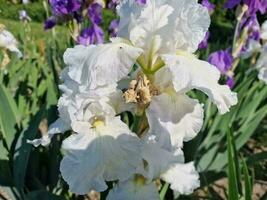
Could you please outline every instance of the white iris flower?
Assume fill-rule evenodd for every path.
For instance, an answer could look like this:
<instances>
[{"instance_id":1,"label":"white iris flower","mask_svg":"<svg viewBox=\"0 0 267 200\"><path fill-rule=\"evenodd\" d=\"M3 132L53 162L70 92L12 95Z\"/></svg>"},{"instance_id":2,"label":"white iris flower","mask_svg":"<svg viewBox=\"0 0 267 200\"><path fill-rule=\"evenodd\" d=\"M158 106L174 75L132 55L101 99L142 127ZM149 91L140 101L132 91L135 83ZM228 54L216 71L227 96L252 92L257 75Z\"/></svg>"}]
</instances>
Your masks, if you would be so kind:
<instances>
[{"instance_id":1,"label":"white iris flower","mask_svg":"<svg viewBox=\"0 0 267 200\"><path fill-rule=\"evenodd\" d=\"M108 199L122 200L127 199L137 200L141 199L148 200L159 199L158 191L154 181L161 179L169 183L171 188L176 192L182 194L191 193L199 184L199 177L192 163L184 164L183 154L181 149L183 142L192 139L200 131L203 121L203 109L197 100L189 98L186 93L194 88L203 91L217 107L221 114L228 112L231 106L237 103L236 93L231 92L228 86L219 84L220 72L213 66L196 58L193 54L204 37L209 26L210 20L208 10L194 0L148 0L146 5L141 6L134 0L125 0L118 8L118 12L121 18L119 28L119 37L111 39L111 43L98 45L78 46L67 50L64 55L64 61L68 67L62 72L63 83L60 87L63 92L58 104L60 118L49 127L48 139L55 133L70 129L75 132L63 142L63 146L67 153L62 162L60 169L64 178L70 186L71 191L82 195L92 190L102 191L107 189L105 181L112 181L119 180L115 187L110 191ZM127 110L142 118L144 125L136 134L132 133L126 124L121 121L117 114ZM136 64L135 76L124 93L118 89L119 83L133 71L134 64ZM34 144L47 144L44 138L30 142Z\"/></svg>"},{"instance_id":2,"label":"white iris flower","mask_svg":"<svg viewBox=\"0 0 267 200\"><path fill-rule=\"evenodd\" d=\"M146 110L151 132L161 138L163 143L171 148L170 144L174 147L181 147L183 141L187 141L191 139L198 133L202 126L203 120L203 112L202 107L197 100L193 100L186 96L186 93L192 89L197 89L203 91L218 108L219 112L223 114L229 111L229 108L237 103L237 98L236 93L232 92L228 86L219 84L220 73L217 68L204 61L197 59L193 54L204 37L210 23L210 18L207 9L201 5L197 3L197 0L150 0L144 7L138 6L133 0L124 1L118 8L118 12L121 18L118 36L130 41L133 46L143 49L143 53L137 60L142 72L149 81L148 85L150 96ZM147 104L147 97L146 101L141 103Z\"/></svg>"}]
</instances>

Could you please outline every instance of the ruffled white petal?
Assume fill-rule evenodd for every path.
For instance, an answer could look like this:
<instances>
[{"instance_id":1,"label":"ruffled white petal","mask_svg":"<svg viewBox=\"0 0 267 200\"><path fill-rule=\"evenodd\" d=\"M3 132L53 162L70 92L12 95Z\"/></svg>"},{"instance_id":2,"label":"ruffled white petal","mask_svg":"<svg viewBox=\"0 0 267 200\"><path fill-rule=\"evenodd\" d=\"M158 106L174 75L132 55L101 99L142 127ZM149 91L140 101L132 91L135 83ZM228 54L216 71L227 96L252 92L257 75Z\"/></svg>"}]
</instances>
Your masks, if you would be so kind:
<instances>
[{"instance_id":1,"label":"ruffled white petal","mask_svg":"<svg viewBox=\"0 0 267 200\"><path fill-rule=\"evenodd\" d=\"M82 46L78 45L73 48L69 48L64 54L64 61L69 68L68 74L71 78L84 87L88 87L88 89L95 89L99 87L107 86L115 83L127 75L130 71L136 60L142 52L142 50L129 45L124 43L114 42L115 43L103 44L97 46L91 45L87 47Z\"/></svg>"},{"instance_id":2,"label":"ruffled white petal","mask_svg":"<svg viewBox=\"0 0 267 200\"><path fill-rule=\"evenodd\" d=\"M152 182L143 184L139 184L134 181L134 179L131 179L124 182L120 182L114 186L112 190L111 189L107 197L107 200L159 200L159 194L156 186L155 183Z\"/></svg>"},{"instance_id":3,"label":"ruffled white petal","mask_svg":"<svg viewBox=\"0 0 267 200\"><path fill-rule=\"evenodd\" d=\"M204 38L207 31L210 25L210 16L208 12L207 8L197 3L197 0L171 0L167 3L175 9L169 20L168 26L166 27L164 35L165 36L163 45L164 44L174 52L176 50L182 50L190 52L195 52L198 48L198 46Z\"/></svg>"},{"instance_id":4,"label":"ruffled white petal","mask_svg":"<svg viewBox=\"0 0 267 200\"><path fill-rule=\"evenodd\" d=\"M168 183L170 183L170 188L176 192L180 193L181 194L189 194L193 192L194 190L200 186L199 176L194 166L193 162L189 162L191 163L181 164L177 164L172 167L168 171L161 175L161 178Z\"/></svg>"},{"instance_id":5,"label":"ruffled white petal","mask_svg":"<svg viewBox=\"0 0 267 200\"><path fill-rule=\"evenodd\" d=\"M261 26L261 37L263 40L267 40L267 19Z\"/></svg>"},{"instance_id":6,"label":"ruffled white petal","mask_svg":"<svg viewBox=\"0 0 267 200\"><path fill-rule=\"evenodd\" d=\"M170 70L172 74L172 79L174 87L177 92L186 92L192 89L198 89L202 91L208 95L212 102L216 104L220 113L223 114L229 111L229 108L237 103L237 97L236 93L232 92L227 85L220 85L218 82L220 77L220 73L215 66L213 66L208 63L204 61L199 60L190 55L184 54L186 55L163 55L162 57L166 65Z\"/></svg>"},{"instance_id":7,"label":"ruffled white petal","mask_svg":"<svg viewBox=\"0 0 267 200\"><path fill-rule=\"evenodd\" d=\"M267 67L263 68L262 67L259 71L258 78L266 83L264 84L267 84Z\"/></svg>"},{"instance_id":8,"label":"ruffled white petal","mask_svg":"<svg viewBox=\"0 0 267 200\"><path fill-rule=\"evenodd\" d=\"M67 151L67 155L63 159L60 169L63 177L69 185L71 191L80 194L85 194L91 190L102 191L106 189L105 181L124 180L128 179L135 171L141 159L139 154L140 150L140 141L135 135L131 133L128 127L119 118L115 118L112 120L105 123L105 125L95 129L89 128L86 133L80 133L72 135L64 141L63 146Z\"/></svg>"},{"instance_id":9,"label":"ruffled white petal","mask_svg":"<svg viewBox=\"0 0 267 200\"><path fill-rule=\"evenodd\" d=\"M138 174L142 174L146 179L148 183L160 177L160 175L169 169L171 165L172 165L176 162L179 161L183 162L183 154L175 155L175 153L171 152L168 151L161 147L161 146L154 135L149 134L148 133L146 137L142 139L142 147L141 152L142 158L142 162L138 168L137 171Z\"/></svg>"},{"instance_id":10,"label":"ruffled white petal","mask_svg":"<svg viewBox=\"0 0 267 200\"><path fill-rule=\"evenodd\" d=\"M60 170L64 180L68 183L71 191L78 194L85 194L92 190L100 191L104 191L107 187L103 175L104 169L105 167L101 149L101 140L97 140L95 135L93 134L78 134L72 135L64 141L63 146L68 152L66 156L64 156L60 166Z\"/></svg>"},{"instance_id":11,"label":"ruffled white petal","mask_svg":"<svg viewBox=\"0 0 267 200\"><path fill-rule=\"evenodd\" d=\"M195 0L148 0L145 6L140 6L133 0L126 0L118 7L118 11L121 21L120 20L118 35L132 41L134 45L135 45L153 53L157 52L159 53L168 53L178 50L184 50L193 52L198 48L198 44L202 41L208 29L210 22L210 17L207 9L201 5Z\"/></svg>"},{"instance_id":12,"label":"ruffled white petal","mask_svg":"<svg viewBox=\"0 0 267 200\"><path fill-rule=\"evenodd\" d=\"M19 58L22 57L22 53L21 52L18 48L17 45L18 47L18 43L17 41L13 35L13 34L6 30L2 30L1 32L0 30L0 47L2 47L6 48L12 52L15 52Z\"/></svg>"},{"instance_id":13,"label":"ruffled white petal","mask_svg":"<svg viewBox=\"0 0 267 200\"><path fill-rule=\"evenodd\" d=\"M145 6L141 6L132 0L128 0L123 2L119 8L118 12L121 18L121 21L119 25L119 31L118 35L125 38L129 39L134 45L139 47L145 50L146 52L154 48L154 51L157 51L161 43L161 39L160 35L163 30L162 30L168 23L168 19L169 15L173 12L173 8L164 1L158 0L148 0Z\"/></svg>"},{"instance_id":14,"label":"ruffled white petal","mask_svg":"<svg viewBox=\"0 0 267 200\"><path fill-rule=\"evenodd\" d=\"M202 107L197 100L191 99L185 95L175 93L171 94L163 93L163 94L153 97L150 105L146 111L149 123L150 128L149 132L150 132L158 136L161 143L168 145L168 142L171 142L171 147L168 148L170 149L173 147L182 147L184 141L188 141L195 137L200 130L202 126L203 122L203 111Z\"/></svg>"},{"instance_id":15,"label":"ruffled white petal","mask_svg":"<svg viewBox=\"0 0 267 200\"><path fill-rule=\"evenodd\" d=\"M256 67L259 71L258 78L263 81L267 84L267 46L264 46L260 56L257 61L256 66Z\"/></svg>"}]
</instances>

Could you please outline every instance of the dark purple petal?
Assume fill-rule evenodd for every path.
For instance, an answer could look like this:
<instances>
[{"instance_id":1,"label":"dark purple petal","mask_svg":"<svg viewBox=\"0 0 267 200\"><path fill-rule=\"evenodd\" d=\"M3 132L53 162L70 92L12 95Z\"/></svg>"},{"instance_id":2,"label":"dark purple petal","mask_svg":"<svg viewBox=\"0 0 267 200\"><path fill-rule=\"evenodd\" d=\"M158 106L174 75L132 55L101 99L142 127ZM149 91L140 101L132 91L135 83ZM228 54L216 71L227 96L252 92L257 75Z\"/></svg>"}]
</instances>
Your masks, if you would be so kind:
<instances>
[{"instance_id":1,"label":"dark purple petal","mask_svg":"<svg viewBox=\"0 0 267 200\"><path fill-rule=\"evenodd\" d=\"M212 13L214 11L215 7L216 6L208 1L210 0L202 0L202 3L201 4L208 9L209 13Z\"/></svg>"},{"instance_id":2,"label":"dark purple petal","mask_svg":"<svg viewBox=\"0 0 267 200\"><path fill-rule=\"evenodd\" d=\"M267 0L263 0L261 1L261 5L259 9L259 10L261 13L262 14L266 14L267 12Z\"/></svg>"},{"instance_id":3,"label":"dark purple petal","mask_svg":"<svg viewBox=\"0 0 267 200\"><path fill-rule=\"evenodd\" d=\"M228 50L222 50L215 52L211 54L210 55L208 58L208 62L213 65L223 74L224 74L229 70L231 69L233 62L233 58L231 54L230 54Z\"/></svg>"},{"instance_id":4,"label":"dark purple petal","mask_svg":"<svg viewBox=\"0 0 267 200\"><path fill-rule=\"evenodd\" d=\"M114 19L116 20L112 20L109 26L108 30L111 37L116 37L117 36L119 21L119 19Z\"/></svg>"},{"instance_id":5,"label":"dark purple petal","mask_svg":"<svg viewBox=\"0 0 267 200\"><path fill-rule=\"evenodd\" d=\"M233 8L241 3L241 0L227 0L227 1L224 5L224 7L228 9L232 9Z\"/></svg>"},{"instance_id":6,"label":"dark purple petal","mask_svg":"<svg viewBox=\"0 0 267 200\"><path fill-rule=\"evenodd\" d=\"M251 14L246 13L242 19L240 23L239 31L239 35L241 35L242 30L247 29L248 31L248 39L251 39L259 41L260 39L260 26L257 17L257 15L255 14L249 15Z\"/></svg>"},{"instance_id":7,"label":"dark purple petal","mask_svg":"<svg viewBox=\"0 0 267 200\"><path fill-rule=\"evenodd\" d=\"M80 9L81 5L81 1L79 0L49 0L51 6L52 12L55 15L62 15L73 14L73 12L78 11Z\"/></svg>"},{"instance_id":8,"label":"dark purple petal","mask_svg":"<svg viewBox=\"0 0 267 200\"><path fill-rule=\"evenodd\" d=\"M248 7L249 8L248 11L250 14L254 14L260 9L261 5L261 4L260 0L243 0L244 2Z\"/></svg>"},{"instance_id":9,"label":"dark purple petal","mask_svg":"<svg viewBox=\"0 0 267 200\"><path fill-rule=\"evenodd\" d=\"M206 32L206 34L203 40L199 45L199 47L198 45L199 49L206 49L208 46L208 40L210 36L210 32Z\"/></svg>"},{"instance_id":10,"label":"dark purple petal","mask_svg":"<svg viewBox=\"0 0 267 200\"><path fill-rule=\"evenodd\" d=\"M233 77L227 77L226 83L230 88L231 89L234 87L235 83L235 81Z\"/></svg>"},{"instance_id":11,"label":"dark purple petal","mask_svg":"<svg viewBox=\"0 0 267 200\"><path fill-rule=\"evenodd\" d=\"M56 20L54 16L49 17L45 22L44 25L44 29L47 30L53 28L56 24Z\"/></svg>"},{"instance_id":12,"label":"dark purple petal","mask_svg":"<svg viewBox=\"0 0 267 200\"><path fill-rule=\"evenodd\" d=\"M98 26L95 24L93 24L93 26L84 29L81 34L78 38L77 43L80 44L87 46L91 44L93 44L98 43L96 44L103 43L104 41L104 33L102 29Z\"/></svg>"},{"instance_id":13,"label":"dark purple petal","mask_svg":"<svg viewBox=\"0 0 267 200\"><path fill-rule=\"evenodd\" d=\"M101 5L97 3L94 3L90 5L88 9L88 15L92 23L95 24L99 25L102 21L102 5Z\"/></svg>"}]
</instances>

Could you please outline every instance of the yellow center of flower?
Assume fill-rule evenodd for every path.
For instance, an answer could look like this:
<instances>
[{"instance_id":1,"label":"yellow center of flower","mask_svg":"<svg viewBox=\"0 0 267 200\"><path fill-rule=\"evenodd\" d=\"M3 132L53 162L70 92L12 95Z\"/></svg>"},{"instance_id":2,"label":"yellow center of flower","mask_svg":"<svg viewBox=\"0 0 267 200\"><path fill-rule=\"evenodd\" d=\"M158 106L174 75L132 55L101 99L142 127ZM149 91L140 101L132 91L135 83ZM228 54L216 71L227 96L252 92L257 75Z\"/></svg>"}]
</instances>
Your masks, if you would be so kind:
<instances>
[{"instance_id":1,"label":"yellow center of flower","mask_svg":"<svg viewBox=\"0 0 267 200\"><path fill-rule=\"evenodd\" d=\"M135 184L139 186L141 186L145 184L146 180L144 176L138 174L136 175L135 176Z\"/></svg>"},{"instance_id":2,"label":"yellow center of flower","mask_svg":"<svg viewBox=\"0 0 267 200\"><path fill-rule=\"evenodd\" d=\"M97 128L96 129L101 127L105 125L105 123L103 119L98 117L94 117L92 124L93 128Z\"/></svg>"}]
</instances>

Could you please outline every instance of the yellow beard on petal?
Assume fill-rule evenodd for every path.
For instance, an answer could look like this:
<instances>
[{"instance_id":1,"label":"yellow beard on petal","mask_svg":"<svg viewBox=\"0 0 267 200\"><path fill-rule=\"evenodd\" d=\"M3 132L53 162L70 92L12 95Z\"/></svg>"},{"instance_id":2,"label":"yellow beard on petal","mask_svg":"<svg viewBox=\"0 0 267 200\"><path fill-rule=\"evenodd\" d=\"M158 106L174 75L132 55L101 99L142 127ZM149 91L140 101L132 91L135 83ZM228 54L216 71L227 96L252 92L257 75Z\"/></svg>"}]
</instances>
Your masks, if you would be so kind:
<instances>
[{"instance_id":1,"label":"yellow beard on petal","mask_svg":"<svg viewBox=\"0 0 267 200\"><path fill-rule=\"evenodd\" d=\"M93 128L97 129L104 126L105 124L105 123L102 119L96 118L95 118L93 123L92 124Z\"/></svg>"},{"instance_id":2,"label":"yellow beard on petal","mask_svg":"<svg viewBox=\"0 0 267 200\"><path fill-rule=\"evenodd\" d=\"M135 179L134 180L136 185L141 186L145 184L146 180L144 176L140 175L135 175Z\"/></svg>"}]
</instances>

